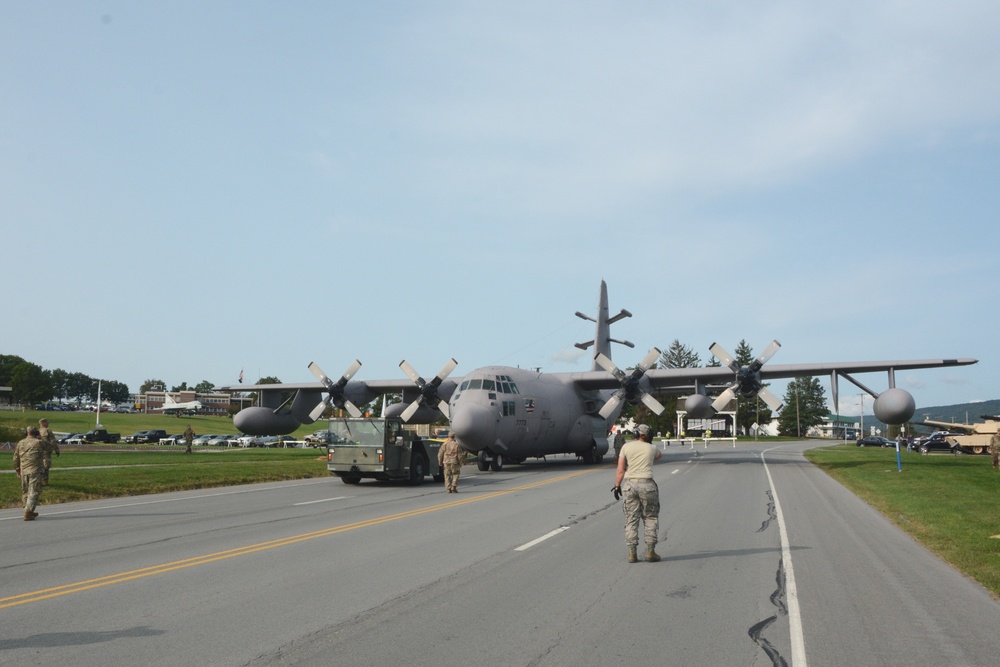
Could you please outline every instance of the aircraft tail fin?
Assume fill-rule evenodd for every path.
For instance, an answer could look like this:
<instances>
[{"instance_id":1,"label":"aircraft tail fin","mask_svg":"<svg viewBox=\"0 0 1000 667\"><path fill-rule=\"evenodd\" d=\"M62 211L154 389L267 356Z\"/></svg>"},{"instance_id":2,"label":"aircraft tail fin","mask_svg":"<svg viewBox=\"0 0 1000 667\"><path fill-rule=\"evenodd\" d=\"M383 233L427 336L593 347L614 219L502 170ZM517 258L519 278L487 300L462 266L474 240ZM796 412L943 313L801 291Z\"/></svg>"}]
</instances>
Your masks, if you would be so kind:
<instances>
[{"instance_id":1,"label":"aircraft tail fin","mask_svg":"<svg viewBox=\"0 0 1000 667\"><path fill-rule=\"evenodd\" d=\"M607 359L611 360L611 343L618 343L634 349L634 344L628 341L610 338L610 325L632 315L629 311L623 309L613 317L609 317L608 298L606 282L602 280L601 282L597 315L596 319L588 316L578 311L574 314L582 319L594 322L596 327L594 340L574 344L577 348L586 350L594 345L592 368L592 372L601 369L596 360L597 356L603 354Z\"/></svg>"}]
</instances>

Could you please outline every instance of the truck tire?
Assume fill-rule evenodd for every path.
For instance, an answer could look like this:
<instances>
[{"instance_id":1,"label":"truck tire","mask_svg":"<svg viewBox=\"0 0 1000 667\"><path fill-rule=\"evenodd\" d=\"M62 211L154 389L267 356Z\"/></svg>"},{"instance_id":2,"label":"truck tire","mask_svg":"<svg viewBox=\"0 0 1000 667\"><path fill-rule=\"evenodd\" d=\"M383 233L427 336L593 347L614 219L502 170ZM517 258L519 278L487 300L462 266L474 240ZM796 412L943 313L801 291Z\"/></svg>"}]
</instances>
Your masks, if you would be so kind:
<instances>
[{"instance_id":1,"label":"truck tire","mask_svg":"<svg viewBox=\"0 0 1000 667\"><path fill-rule=\"evenodd\" d=\"M410 468L410 483L413 485L419 485L423 483L427 468L427 463L426 459L422 453L414 453Z\"/></svg>"},{"instance_id":2,"label":"truck tire","mask_svg":"<svg viewBox=\"0 0 1000 667\"><path fill-rule=\"evenodd\" d=\"M360 475L342 474L340 476L343 482L347 484L355 485L360 483L361 479Z\"/></svg>"}]
</instances>

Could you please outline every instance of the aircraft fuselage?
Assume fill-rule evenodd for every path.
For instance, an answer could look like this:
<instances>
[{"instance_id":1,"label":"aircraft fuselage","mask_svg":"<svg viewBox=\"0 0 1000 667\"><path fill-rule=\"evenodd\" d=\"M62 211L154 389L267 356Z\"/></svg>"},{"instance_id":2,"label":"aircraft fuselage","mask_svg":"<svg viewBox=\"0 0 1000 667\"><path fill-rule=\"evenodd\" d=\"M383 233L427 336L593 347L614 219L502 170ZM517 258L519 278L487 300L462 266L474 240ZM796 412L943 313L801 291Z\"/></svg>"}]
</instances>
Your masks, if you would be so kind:
<instances>
[{"instance_id":1,"label":"aircraft fuselage","mask_svg":"<svg viewBox=\"0 0 1000 667\"><path fill-rule=\"evenodd\" d=\"M608 450L607 434L614 415L607 421L597 414L610 392L582 392L574 383L574 374L547 374L516 368L496 366L477 369L464 377L449 401L450 427L464 448L472 452L484 452L491 457L498 455L511 462L558 453L574 453L599 460Z\"/></svg>"}]
</instances>

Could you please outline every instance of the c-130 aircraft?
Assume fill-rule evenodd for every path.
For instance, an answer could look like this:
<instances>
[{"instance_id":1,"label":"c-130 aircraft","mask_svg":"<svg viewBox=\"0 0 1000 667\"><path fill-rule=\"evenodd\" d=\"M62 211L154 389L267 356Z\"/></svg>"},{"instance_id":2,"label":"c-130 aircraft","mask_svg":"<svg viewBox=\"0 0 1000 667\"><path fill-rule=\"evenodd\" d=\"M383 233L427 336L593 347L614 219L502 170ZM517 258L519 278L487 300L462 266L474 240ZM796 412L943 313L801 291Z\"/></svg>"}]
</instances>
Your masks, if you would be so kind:
<instances>
[{"instance_id":1,"label":"c-130 aircraft","mask_svg":"<svg viewBox=\"0 0 1000 667\"><path fill-rule=\"evenodd\" d=\"M234 418L235 427L250 435L283 435L320 418L329 405L361 417L358 405L365 405L381 395L402 393L402 402L386 406L385 415L416 424L434 423L443 413L462 448L477 455L480 470L501 470L505 462L514 463L558 453L576 454L589 464L601 463L609 448L607 436L625 403L644 404L659 415L664 409L653 394L688 394L683 408L695 418L710 418L737 396L747 399L758 396L777 412L782 402L763 385L769 380L830 374L835 412L838 404L838 378L843 377L875 398L874 415L886 424L905 424L916 410L912 394L895 386L895 371L975 364L977 359L953 359L765 365L781 345L775 340L750 365L742 366L716 342L709 349L724 365L716 367L669 369L652 368L662 353L655 346L631 371L621 371L611 360L612 342L635 348L631 342L610 338L610 325L632 314L624 309L610 318L606 283L602 280L596 318L577 312L577 316L596 323L594 340L576 344L581 350L593 347L594 359L590 372L549 373L505 366L481 367L460 378L448 378L458 363L451 358L432 380L425 380L404 359L399 366L410 379L352 381L362 363L356 359L338 380L332 380L313 362L308 367L319 382L225 386L220 391L257 391L259 405L243 409ZM849 374L887 371L889 388L879 394L867 388ZM722 391L714 401L708 394Z\"/></svg>"}]
</instances>

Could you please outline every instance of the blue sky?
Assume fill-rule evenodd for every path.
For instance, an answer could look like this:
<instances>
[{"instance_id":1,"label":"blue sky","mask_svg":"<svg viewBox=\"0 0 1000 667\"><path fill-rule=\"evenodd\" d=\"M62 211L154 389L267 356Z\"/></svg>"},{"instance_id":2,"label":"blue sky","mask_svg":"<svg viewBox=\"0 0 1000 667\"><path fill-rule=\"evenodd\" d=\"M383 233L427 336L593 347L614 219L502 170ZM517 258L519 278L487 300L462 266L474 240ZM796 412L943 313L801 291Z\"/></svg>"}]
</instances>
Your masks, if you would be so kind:
<instances>
[{"instance_id":1,"label":"blue sky","mask_svg":"<svg viewBox=\"0 0 1000 667\"><path fill-rule=\"evenodd\" d=\"M592 325L572 315L595 310L601 278L608 282L612 308L633 311L613 332L638 344L614 357L624 367L677 338L707 359L714 340L733 350L743 338L758 352L774 337L784 345L772 363L976 357L977 367L900 374L896 382L914 394L918 407L997 398L997 297L1000 262L1000 52L994 45L1000 5L991 1L794 3L528 2L11 2L0 3L0 212L8 277L0 353L137 387L146 379L226 384L270 374L289 382L311 380L310 360L336 376L356 357L364 363L358 379L399 378L404 357L428 378L451 356L460 361L455 376L491 363L565 371L588 369L589 358L571 345L592 336ZM886 387L883 375L860 378L876 390ZM846 414L856 397L841 397Z\"/></svg>"}]
</instances>

